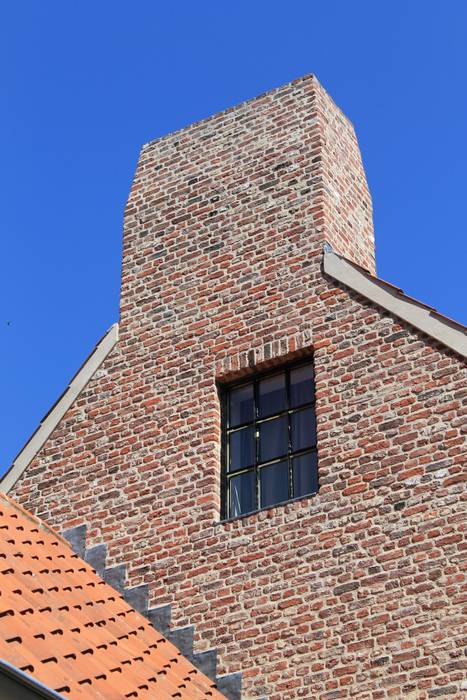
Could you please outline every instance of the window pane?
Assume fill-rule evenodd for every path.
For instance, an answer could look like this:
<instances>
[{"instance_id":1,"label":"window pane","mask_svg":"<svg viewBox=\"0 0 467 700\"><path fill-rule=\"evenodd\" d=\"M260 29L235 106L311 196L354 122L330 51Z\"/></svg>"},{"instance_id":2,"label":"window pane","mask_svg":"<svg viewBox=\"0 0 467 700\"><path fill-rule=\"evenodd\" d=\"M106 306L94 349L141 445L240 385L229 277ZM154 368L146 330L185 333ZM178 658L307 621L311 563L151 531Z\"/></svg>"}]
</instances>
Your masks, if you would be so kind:
<instances>
[{"instance_id":1,"label":"window pane","mask_svg":"<svg viewBox=\"0 0 467 700\"><path fill-rule=\"evenodd\" d=\"M292 437L292 451L296 451L316 445L316 425L313 407L304 410L295 412L291 415Z\"/></svg>"},{"instance_id":2,"label":"window pane","mask_svg":"<svg viewBox=\"0 0 467 700\"><path fill-rule=\"evenodd\" d=\"M260 481L261 507L265 507L285 501L289 499L288 480L288 465L286 460L273 465L265 467L260 470Z\"/></svg>"},{"instance_id":3,"label":"window pane","mask_svg":"<svg viewBox=\"0 0 467 700\"><path fill-rule=\"evenodd\" d=\"M317 457L316 452L312 452L293 459L293 496L298 497L317 492L318 488Z\"/></svg>"},{"instance_id":4,"label":"window pane","mask_svg":"<svg viewBox=\"0 0 467 700\"><path fill-rule=\"evenodd\" d=\"M314 400L314 374L312 364L295 369L290 372L290 397L291 407L299 406Z\"/></svg>"},{"instance_id":5,"label":"window pane","mask_svg":"<svg viewBox=\"0 0 467 700\"><path fill-rule=\"evenodd\" d=\"M256 499L255 495L256 487L256 482L255 473L253 470L231 478L230 481L230 509L229 516L233 517L256 510Z\"/></svg>"},{"instance_id":6,"label":"window pane","mask_svg":"<svg viewBox=\"0 0 467 700\"><path fill-rule=\"evenodd\" d=\"M236 426L245 423L252 422L254 418L253 409L253 384L249 384L230 391L230 414L229 412L230 427Z\"/></svg>"},{"instance_id":7,"label":"window pane","mask_svg":"<svg viewBox=\"0 0 467 700\"><path fill-rule=\"evenodd\" d=\"M235 471L253 465L255 460L255 450L254 431L253 426L230 433L229 438L229 471Z\"/></svg>"},{"instance_id":8,"label":"window pane","mask_svg":"<svg viewBox=\"0 0 467 700\"><path fill-rule=\"evenodd\" d=\"M288 451L288 425L287 416L283 416L279 418L270 420L263 423L259 424L260 444L260 451L259 461L264 462L286 455Z\"/></svg>"},{"instance_id":9,"label":"window pane","mask_svg":"<svg viewBox=\"0 0 467 700\"><path fill-rule=\"evenodd\" d=\"M259 413L260 417L264 417L278 413L286 408L285 374L283 373L263 380L259 382Z\"/></svg>"}]
</instances>

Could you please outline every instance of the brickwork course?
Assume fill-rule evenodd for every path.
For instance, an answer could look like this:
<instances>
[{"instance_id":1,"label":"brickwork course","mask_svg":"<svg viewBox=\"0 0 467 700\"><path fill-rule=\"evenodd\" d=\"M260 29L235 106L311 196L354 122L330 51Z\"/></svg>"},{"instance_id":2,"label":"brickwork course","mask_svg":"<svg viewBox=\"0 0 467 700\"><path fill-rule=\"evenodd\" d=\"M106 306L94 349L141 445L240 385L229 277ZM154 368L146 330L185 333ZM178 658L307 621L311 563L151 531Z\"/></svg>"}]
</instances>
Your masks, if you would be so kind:
<instances>
[{"instance_id":1,"label":"brickwork course","mask_svg":"<svg viewBox=\"0 0 467 700\"><path fill-rule=\"evenodd\" d=\"M125 212L119 335L116 345L11 490L10 495L60 531L86 523L88 546L105 543L110 564L125 564L130 585L148 584L151 606L170 604L174 625L196 625L195 650L219 649L218 670L225 673L243 672L243 697L274 700L354 698L462 698L466 688L466 580L461 566L467 453L465 430L467 379L465 358L326 275L322 266L324 243L373 274L375 270L372 206L354 129L314 77L308 76L143 146ZM315 364L319 494L227 522L220 522L220 467L221 417L217 384L311 353Z\"/></svg>"}]
</instances>

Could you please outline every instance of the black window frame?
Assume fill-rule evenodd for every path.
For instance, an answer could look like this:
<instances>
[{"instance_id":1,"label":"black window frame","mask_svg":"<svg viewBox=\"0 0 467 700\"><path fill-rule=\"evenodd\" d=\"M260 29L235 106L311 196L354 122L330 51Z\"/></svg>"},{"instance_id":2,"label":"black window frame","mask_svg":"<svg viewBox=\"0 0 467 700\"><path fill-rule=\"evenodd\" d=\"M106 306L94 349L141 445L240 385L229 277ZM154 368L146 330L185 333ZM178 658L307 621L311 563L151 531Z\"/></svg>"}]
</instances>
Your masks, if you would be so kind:
<instances>
[{"instance_id":1,"label":"black window frame","mask_svg":"<svg viewBox=\"0 0 467 700\"><path fill-rule=\"evenodd\" d=\"M236 381L219 384L218 388L220 397L221 409L221 520L227 520L241 518L256 512L272 508L292 501L313 497L319 490L317 444L315 381L313 356L306 356L283 365L279 365L264 371L255 372ZM288 453L263 462L259 460L259 435L258 424L279 418L287 415L288 431ZM288 467L288 499L266 506L261 506L260 489L261 469L268 466L279 463L286 460ZM254 428L254 442L255 459L253 465L235 470L229 473L228 456L228 441L230 433L250 426ZM259 384L262 380L284 373L286 381L286 406L283 410L261 418L258 414L259 403L258 398ZM249 472L255 472L255 502L256 506L253 510L243 513L234 515L230 514L230 489L229 482L234 477ZM253 383L254 408L253 413L253 420L238 424L232 428L229 424L229 403L230 393L234 390ZM293 459L308 454L314 454L316 469L316 490L305 494L294 496L293 469ZM312 407L315 432L315 439L312 445L299 450L292 450L291 415ZM290 375L292 371L305 366L311 366L313 386L312 400L294 407L290 406Z\"/></svg>"}]
</instances>

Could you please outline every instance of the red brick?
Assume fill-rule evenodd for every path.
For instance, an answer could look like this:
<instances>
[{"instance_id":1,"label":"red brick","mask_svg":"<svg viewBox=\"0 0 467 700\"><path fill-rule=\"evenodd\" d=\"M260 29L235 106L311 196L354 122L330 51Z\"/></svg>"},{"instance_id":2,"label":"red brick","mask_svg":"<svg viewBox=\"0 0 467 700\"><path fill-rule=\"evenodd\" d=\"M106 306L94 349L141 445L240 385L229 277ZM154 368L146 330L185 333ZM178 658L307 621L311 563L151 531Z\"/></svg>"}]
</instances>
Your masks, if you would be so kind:
<instances>
[{"instance_id":1,"label":"red brick","mask_svg":"<svg viewBox=\"0 0 467 700\"><path fill-rule=\"evenodd\" d=\"M143 146L125 213L119 342L14 488L12 495L58 529L88 523L89 545L107 543L110 564L127 563L130 585L149 584L152 605L171 602L174 626L196 624L195 650L219 647L219 673L244 670L244 692L247 697L268 696L269 700L412 697L406 687L424 698L430 689L460 686L440 669L457 651L463 619L459 611L464 582L459 562L463 543L461 490L467 460L465 436L462 432L462 393L467 385L464 361L443 347L324 276L321 267L324 241L355 262L374 272L371 201L353 128L316 81L309 77ZM259 369L314 351L320 492L316 496L228 523L213 525L220 517L220 408L216 381L246 376L252 364ZM402 666L429 656L429 667ZM388 657L388 663L380 667L371 661Z\"/></svg>"}]
</instances>

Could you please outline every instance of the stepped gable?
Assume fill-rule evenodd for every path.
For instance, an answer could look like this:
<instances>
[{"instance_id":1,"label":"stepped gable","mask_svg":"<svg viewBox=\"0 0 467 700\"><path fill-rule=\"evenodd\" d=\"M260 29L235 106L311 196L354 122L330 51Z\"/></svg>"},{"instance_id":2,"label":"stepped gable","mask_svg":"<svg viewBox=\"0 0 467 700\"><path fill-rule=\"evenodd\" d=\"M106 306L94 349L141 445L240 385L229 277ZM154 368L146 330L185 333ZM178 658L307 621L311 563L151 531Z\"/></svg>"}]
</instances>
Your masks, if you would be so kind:
<instances>
[{"instance_id":1,"label":"stepped gable","mask_svg":"<svg viewBox=\"0 0 467 700\"><path fill-rule=\"evenodd\" d=\"M99 700L114 700L126 698L179 698L183 700L226 700L226 696L217 690L214 682L198 670L175 645L160 633L120 594L100 577L89 563L82 560L70 547L67 541L4 495L0 495L0 619L1 623L0 658L64 697Z\"/></svg>"}]
</instances>

